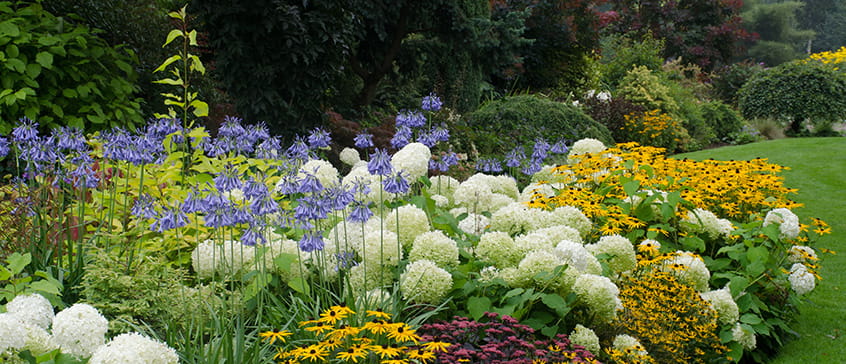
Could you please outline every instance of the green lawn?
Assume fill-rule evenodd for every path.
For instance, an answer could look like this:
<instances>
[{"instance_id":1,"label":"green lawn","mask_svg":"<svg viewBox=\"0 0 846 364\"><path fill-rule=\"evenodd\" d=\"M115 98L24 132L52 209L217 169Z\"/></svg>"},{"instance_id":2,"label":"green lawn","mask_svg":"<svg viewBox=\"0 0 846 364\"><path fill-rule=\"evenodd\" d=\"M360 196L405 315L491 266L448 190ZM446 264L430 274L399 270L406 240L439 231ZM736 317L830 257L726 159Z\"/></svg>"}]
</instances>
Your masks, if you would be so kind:
<instances>
[{"instance_id":1,"label":"green lawn","mask_svg":"<svg viewBox=\"0 0 846 364\"><path fill-rule=\"evenodd\" d=\"M795 138L769 141L739 146L732 146L678 155L673 158L733 160L746 160L758 157L768 158L770 162L792 168L782 173L787 187L800 189L795 201L803 203L805 207L795 211L801 218L816 217L822 218L832 226L833 233L822 238L817 247L835 250L838 255L824 255L820 272L823 278L815 291L810 294L794 326L799 337L787 343L772 363L780 364L803 363L846 363L846 289L846 138Z\"/></svg>"}]
</instances>

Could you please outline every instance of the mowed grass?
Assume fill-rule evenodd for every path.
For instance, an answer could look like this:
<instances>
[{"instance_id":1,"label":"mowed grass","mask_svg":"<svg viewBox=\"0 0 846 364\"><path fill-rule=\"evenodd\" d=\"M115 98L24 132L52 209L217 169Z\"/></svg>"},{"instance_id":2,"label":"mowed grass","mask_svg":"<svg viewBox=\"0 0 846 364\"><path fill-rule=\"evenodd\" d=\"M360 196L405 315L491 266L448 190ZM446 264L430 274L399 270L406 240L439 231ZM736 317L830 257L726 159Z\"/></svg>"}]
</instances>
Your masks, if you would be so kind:
<instances>
[{"instance_id":1,"label":"mowed grass","mask_svg":"<svg viewBox=\"0 0 846 364\"><path fill-rule=\"evenodd\" d=\"M834 250L837 255L823 254L820 274L823 278L814 291L808 295L807 301L793 326L799 336L789 341L771 362L776 364L835 363L846 363L846 138L795 138L768 141L738 146L732 146L677 155L672 158L732 160L747 160L759 157L766 158L773 163L791 168L783 173L787 187L800 189L792 198L806 206L795 211L806 224L809 217L820 217L831 225L833 233L820 239L816 247Z\"/></svg>"}]
</instances>

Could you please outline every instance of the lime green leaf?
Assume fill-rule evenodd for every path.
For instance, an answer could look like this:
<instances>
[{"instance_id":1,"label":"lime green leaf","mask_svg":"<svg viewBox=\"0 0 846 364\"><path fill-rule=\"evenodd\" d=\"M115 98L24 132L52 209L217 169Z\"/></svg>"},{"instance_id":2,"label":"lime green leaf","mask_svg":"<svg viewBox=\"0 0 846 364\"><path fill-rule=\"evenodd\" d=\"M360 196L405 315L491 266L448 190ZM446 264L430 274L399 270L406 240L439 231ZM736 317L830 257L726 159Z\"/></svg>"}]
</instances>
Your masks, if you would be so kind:
<instances>
[{"instance_id":1,"label":"lime green leaf","mask_svg":"<svg viewBox=\"0 0 846 364\"><path fill-rule=\"evenodd\" d=\"M195 100L191 102L189 106L193 107L194 108L193 113L198 117L203 117L208 116L209 108L208 104L205 102L199 100Z\"/></svg>"},{"instance_id":2,"label":"lime green leaf","mask_svg":"<svg viewBox=\"0 0 846 364\"><path fill-rule=\"evenodd\" d=\"M182 59L183 58L179 55L173 55L167 59L157 68L152 72L156 73L154 72L159 72L163 70L168 66L174 62Z\"/></svg>"},{"instance_id":3,"label":"lime green leaf","mask_svg":"<svg viewBox=\"0 0 846 364\"><path fill-rule=\"evenodd\" d=\"M306 295L310 294L310 286L303 277L297 277L291 279L288 283L289 287L302 294Z\"/></svg>"},{"instance_id":4,"label":"lime green leaf","mask_svg":"<svg viewBox=\"0 0 846 364\"><path fill-rule=\"evenodd\" d=\"M19 36L20 35L20 31L19 27L15 24L8 20L1 23L0 24L0 33L2 33L8 36L15 37Z\"/></svg>"},{"instance_id":5,"label":"lime green leaf","mask_svg":"<svg viewBox=\"0 0 846 364\"><path fill-rule=\"evenodd\" d=\"M46 52L39 52L36 56L36 62L45 68L50 69L52 68L53 60L54 60L53 55L53 54Z\"/></svg>"},{"instance_id":6,"label":"lime green leaf","mask_svg":"<svg viewBox=\"0 0 846 364\"><path fill-rule=\"evenodd\" d=\"M201 74L205 74L206 69L205 68L202 62L197 55L191 55L189 56L190 62L190 67L191 71L197 71L201 73Z\"/></svg>"},{"instance_id":7,"label":"lime green leaf","mask_svg":"<svg viewBox=\"0 0 846 364\"><path fill-rule=\"evenodd\" d=\"M174 40L179 37L184 36L181 30L177 29L175 29L170 31L167 37L165 42L162 47L164 48Z\"/></svg>"},{"instance_id":8,"label":"lime green leaf","mask_svg":"<svg viewBox=\"0 0 846 364\"><path fill-rule=\"evenodd\" d=\"M11 69L9 70L14 70L15 72L22 73L25 71L26 67L25 63L21 60L16 58L10 58L6 60L6 68Z\"/></svg>"},{"instance_id":9,"label":"lime green leaf","mask_svg":"<svg viewBox=\"0 0 846 364\"><path fill-rule=\"evenodd\" d=\"M181 108L182 106L183 108L184 103L179 101L168 99L167 99L163 101L165 105L173 105Z\"/></svg>"},{"instance_id":10,"label":"lime green leaf","mask_svg":"<svg viewBox=\"0 0 846 364\"><path fill-rule=\"evenodd\" d=\"M198 46L197 39L197 31L195 30L191 30L188 35L189 37L189 45L194 46Z\"/></svg>"},{"instance_id":11,"label":"lime green leaf","mask_svg":"<svg viewBox=\"0 0 846 364\"><path fill-rule=\"evenodd\" d=\"M59 289L56 285L44 280L40 280L30 284L30 289L36 291L57 295L61 294L60 293Z\"/></svg>"},{"instance_id":12,"label":"lime green leaf","mask_svg":"<svg viewBox=\"0 0 846 364\"><path fill-rule=\"evenodd\" d=\"M155 83L171 85L182 85L182 80L173 79L169 78L165 78L167 79L164 79L153 81Z\"/></svg>"},{"instance_id":13,"label":"lime green leaf","mask_svg":"<svg viewBox=\"0 0 846 364\"><path fill-rule=\"evenodd\" d=\"M624 191L628 196L632 196L637 192L640 187L640 181L634 180L633 180L623 184Z\"/></svg>"},{"instance_id":14,"label":"lime green leaf","mask_svg":"<svg viewBox=\"0 0 846 364\"><path fill-rule=\"evenodd\" d=\"M10 271L5 267L1 265L0 266L0 281L4 281L7 280L12 277L12 275Z\"/></svg>"}]
</instances>

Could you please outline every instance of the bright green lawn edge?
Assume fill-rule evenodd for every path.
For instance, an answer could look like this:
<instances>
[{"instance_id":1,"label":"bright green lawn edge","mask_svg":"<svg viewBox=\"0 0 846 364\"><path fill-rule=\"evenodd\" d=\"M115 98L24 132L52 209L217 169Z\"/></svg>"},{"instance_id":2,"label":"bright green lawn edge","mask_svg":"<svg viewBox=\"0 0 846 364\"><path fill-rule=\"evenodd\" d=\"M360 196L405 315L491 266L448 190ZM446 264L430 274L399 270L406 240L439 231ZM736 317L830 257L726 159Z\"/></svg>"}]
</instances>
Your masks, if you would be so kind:
<instances>
[{"instance_id":1,"label":"bright green lawn edge","mask_svg":"<svg viewBox=\"0 0 846 364\"><path fill-rule=\"evenodd\" d=\"M820 272L823 279L809 297L793 327L800 336L788 342L771 362L775 364L836 363L846 362L846 138L794 138L768 141L738 146L732 146L676 155L672 158L732 160L747 160L759 157L766 158L773 163L791 168L783 173L786 187L800 189L793 199L806 205L795 211L805 223L808 217L820 217L832 226L833 233L822 238L815 247L836 250L837 255L824 255Z\"/></svg>"}]
</instances>

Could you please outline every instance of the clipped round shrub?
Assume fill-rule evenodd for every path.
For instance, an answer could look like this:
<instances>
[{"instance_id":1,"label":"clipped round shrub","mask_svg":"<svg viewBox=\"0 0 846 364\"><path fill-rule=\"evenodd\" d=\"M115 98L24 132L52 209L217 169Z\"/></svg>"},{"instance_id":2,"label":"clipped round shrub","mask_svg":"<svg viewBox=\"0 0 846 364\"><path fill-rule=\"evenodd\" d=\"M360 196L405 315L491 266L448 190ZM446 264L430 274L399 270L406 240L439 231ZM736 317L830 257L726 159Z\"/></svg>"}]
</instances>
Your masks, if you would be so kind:
<instances>
[{"instance_id":1,"label":"clipped round shrub","mask_svg":"<svg viewBox=\"0 0 846 364\"><path fill-rule=\"evenodd\" d=\"M609 130L592 119L580 109L575 106L554 101L533 95L520 95L505 98L490 102L468 116L467 122L456 135L456 140L468 147L474 147L480 155L499 155L518 146L530 144L540 137L551 142L561 139L576 140L586 138L598 139L609 145L613 145L613 139Z\"/></svg>"},{"instance_id":2,"label":"clipped round shrub","mask_svg":"<svg viewBox=\"0 0 846 364\"><path fill-rule=\"evenodd\" d=\"M104 129L110 126L126 126L141 123L140 102L134 96L138 88L132 82L138 77L133 66L136 62L135 55L125 48L110 46L87 27L70 24L44 10L39 3L22 6L0 6L0 48L4 49L0 71L0 106L0 134L7 134L19 118L27 117L38 122L44 129L67 125L92 131Z\"/></svg>"},{"instance_id":3,"label":"clipped round shrub","mask_svg":"<svg viewBox=\"0 0 846 364\"><path fill-rule=\"evenodd\" d=\"M790 130L794 135L802 133L806 119L814 123L829 121L846 113L846 73L840 72L828 65L816 62L793 61L761 72L752 77L739 92L739 108L745 118L773 118L790 120Z\"/></svg>"}]
</instances>

